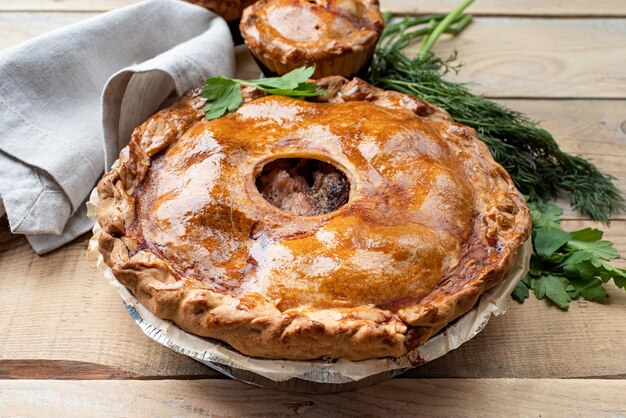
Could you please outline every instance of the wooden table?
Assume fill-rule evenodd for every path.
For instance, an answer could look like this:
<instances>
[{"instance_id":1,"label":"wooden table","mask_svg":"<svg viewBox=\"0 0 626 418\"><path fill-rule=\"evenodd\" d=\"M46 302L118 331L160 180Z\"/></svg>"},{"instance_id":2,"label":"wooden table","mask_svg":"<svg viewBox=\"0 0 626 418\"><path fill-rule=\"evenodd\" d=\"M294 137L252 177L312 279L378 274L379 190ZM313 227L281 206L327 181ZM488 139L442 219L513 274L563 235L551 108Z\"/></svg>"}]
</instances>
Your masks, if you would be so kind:
<instances>
[{"instance_id":1,"label":"wooden table","mask_svg":"<svg viewBox=\"0 0 626 418\"><path fill-rule=\"evenodd\" d=\"M472 341L444 357L390 381L358 391L333 395L300 395L274 392L233 381L186 357L172 352L143 335L124 309L117 293L85 257L87 235L44 257L36 256L22 237L8 237L5 232L0 250L0 415L86 415L119 416L205 414L225 415L288 414L376 416L403 415L466 416L626 416L626 293L609 285L610 302L602 304L575 301L567 313L531 297L523 306L512 301L507 315L493 319L485 330ZM583 155L617 178L620 189L626 193L626 0L481 0L471 10L478 18L458 39L441 41L435 51L445 54L457 48L465 65L457 79L476 83L472 88L542 121L566 151ZM133 2L128 0L1 0L0 5L0 48L5 48L51 30ZM448 11L458 0L383 1L384 9L404 13ZM622 255L626 254L626 215L620 214L605 229L607 238L615 242ZM569 229L597 225L567 210L564 225Z\"/></svg>"}]
</instances>

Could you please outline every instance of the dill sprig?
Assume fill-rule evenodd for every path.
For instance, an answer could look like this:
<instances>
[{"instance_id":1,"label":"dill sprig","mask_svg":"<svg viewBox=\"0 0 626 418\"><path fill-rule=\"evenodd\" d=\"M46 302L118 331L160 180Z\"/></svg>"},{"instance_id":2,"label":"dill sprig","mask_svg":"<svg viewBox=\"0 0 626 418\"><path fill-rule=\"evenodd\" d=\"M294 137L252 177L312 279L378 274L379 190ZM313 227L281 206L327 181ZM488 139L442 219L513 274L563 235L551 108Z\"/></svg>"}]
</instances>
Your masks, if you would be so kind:
<instances>
[{"instance_id":1,"label":"dill sprig","mask_svg":"<svg viewBox=\"0 0 626 418\"><path fill-rule=\"evenodd\" d=\"M550 133L540 127L537 123L521 113L507 108L482 96L472 94L465 84L448 81L443 77L451 71L457 71L456 53L444 60L429 51L442 33L457 34L471 22L472 16L462 12L473 0L466 0L452 13L403 19L388 25L382 35L375 53L369 75L369 82L380 87L410 94L435 104L448 112L455 121L476 128L479 138L487 144L493 156L510 174L518 189L532 202L538 202L564 194L568 195L573 208L595 220L608 221L611 214L624 209L624 200L612 181L612 177L602 173L590 162L580 157L570 155L562 151ZM403 48L421 39L422 43L418 54L412 58L406 57Z\"/></svg>"}]
</instances>

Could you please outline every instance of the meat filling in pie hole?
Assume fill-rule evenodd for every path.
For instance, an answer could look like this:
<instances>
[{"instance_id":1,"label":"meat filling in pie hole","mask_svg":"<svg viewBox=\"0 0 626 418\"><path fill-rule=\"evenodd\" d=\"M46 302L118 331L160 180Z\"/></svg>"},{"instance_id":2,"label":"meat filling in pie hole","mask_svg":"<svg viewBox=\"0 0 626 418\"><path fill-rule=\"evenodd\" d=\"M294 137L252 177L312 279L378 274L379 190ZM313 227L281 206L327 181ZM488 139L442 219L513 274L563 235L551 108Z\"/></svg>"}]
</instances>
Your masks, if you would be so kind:
<instances>
[{"instance_id":1,"label":"meat filling in pie hole","mask_svg":"<svg viewBox=\"0 0 626 418\"><path fill-rule=\"evenodd\" d=\"M348 202L350 184L344 173L331 164L319 160L300 158L280 158L265 165L256 180L256 187L266 200L281 210L295 215L306 216L313 216L333 212Z\"/></svg>"},{"instance_id":2,"label":"meat filling in pie hole","mask_svg":"<svg viewBox=\"0 0 626 418\"><path fill-rule=\"evenodd\" d=\"M357 78L328 77L315 82L328 93L312 102L241 89L244 103L236 111L210 121L203 117L204 98L194 89L169 108L158 112L135 130L128 146L121 152L119 168L105 175L98 185L98 221L102 227L98 248L118 281L131 290L148 310L196 335L221 340L244 354L266 358L303 360L328 357L354 360L401 356L420 345L474 306L481 294L505 280L530 232L530 213L505 170L495 162L473 129L453 122L445 112L415 97L376 88Z\"/></svg>"}]
</instances>

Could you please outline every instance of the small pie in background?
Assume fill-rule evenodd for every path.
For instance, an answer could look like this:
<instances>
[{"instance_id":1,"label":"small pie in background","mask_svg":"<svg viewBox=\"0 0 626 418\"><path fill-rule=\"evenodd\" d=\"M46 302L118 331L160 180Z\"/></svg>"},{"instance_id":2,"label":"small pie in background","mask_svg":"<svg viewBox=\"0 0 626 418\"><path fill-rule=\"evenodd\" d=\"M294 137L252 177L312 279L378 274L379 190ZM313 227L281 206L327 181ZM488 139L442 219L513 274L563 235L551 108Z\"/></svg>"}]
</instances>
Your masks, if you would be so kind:
<instances>
[{"instance_id":1,"label":"small pie in background","mask_svg":"<svg viewBox=\"0 0 626 418\"><path fill-rule=\"evenodd\" d=\"M384 27L384 21L377 0L260 0L245 9L241 19L240 28L243 39L253 54L262 65L272 73L283 75L294 69L304 66L316 66L316 71L312 77L318 78L331 75L352 76L367 65L373 56L377 42Z\"/></svg>"}]
</instances>

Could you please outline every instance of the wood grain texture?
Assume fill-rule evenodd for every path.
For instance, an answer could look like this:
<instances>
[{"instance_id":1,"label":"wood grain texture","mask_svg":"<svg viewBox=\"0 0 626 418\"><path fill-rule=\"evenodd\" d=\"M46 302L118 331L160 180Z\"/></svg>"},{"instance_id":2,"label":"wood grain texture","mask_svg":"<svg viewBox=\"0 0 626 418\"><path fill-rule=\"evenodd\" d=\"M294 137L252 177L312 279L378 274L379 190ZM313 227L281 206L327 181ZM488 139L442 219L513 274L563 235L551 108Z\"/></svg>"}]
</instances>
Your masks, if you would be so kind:
<instances>
[{"instance_id":1,"label":"wood grain texture","mask_svg":"<svg viewBox=\"0 0 626 418\"><path fill-rule=\"evenodd\" d=\"M74 379L83 380L132 379L137 377L136 375L120 370L114 367L79 361L63 360L40 360L34 359L22 360L0 359L0 379L61 379L70 380Z\"/></svg>"},{"instance_id":2,"label":"wood grain texture","mask_svg":"<svg viewBox=\"0 0 626 418\"><path fill-rule=\"evenodd\" d=\"M89 416L98 417L123 416L251 416L372 417L409 416L453 417L499 417L508 416L525 417L580 416L613 417L626 415L626 382L601 380L471 379L441 379L419 380L397 379L360 390L329 395L295 394L272 391L232 381L203 380L199 381L41 381L0 381L0 416L82 416L88 406Z\"/></svg>"},{"instance_id":3,"label":"wood grain texture","mask_svg":"<svg viewBox=\"0 0 626 418\"><path fill-rule=\"evenodd\" d=\"M509 97L532 98L540 97L561 98L626 98L626 19L552 19L500 18L478 18L457 38L440 39L433 51L444 58L455 50L459 51L460 60L464 65L459 74L449 76L452 80L472 83L472 91L494 97ZM412 53L417 52L418 46L413 46L408 49Z\"/></svg>"},{"instance_id":4,"label":"wood grain texture","mask_svg":"<svg viewBox=\"0 0 626 418\"><path fill-rule=\"evenodd\" d=\"M477 2L469 9L472 13L486 15L519 15L594 16L626 16L626 3L621 0L599 0L595 1L581 0L482 0ZM140 0L1 0L0 5L0 11L105 11L135 3ZM381 0L381 10L390 11L400 14L415 14L444 13L449 11L458 5L459 0Z\"/></svg>"},{"instance_id":5,"label":"wood grain texture","mask_svg":"<svg viewBox=\"0 0 626 418\"><path fill-rule=\"evenodd\" d=\"M41 368L39 376L43 378L93 378L93 374L135 378L163 376L216 376L210 369L190 359L175 353L144 336L124 309L117 293L85 257L86 237L43 257L34 254L24 239L20 238L0 246L0 281L2 288L0 308L0 329L4 330L0 343L0 376L7 378L29 377L29 365L14 360L34 360L69 361ZM603 305L585 302L573 303L569 313L562 312L542 301L530 299L522 306L511 300L508 314L493 320L477 338L442 358L413 371L409 375L427 377L613 377L626 376L626 360L623 349L626 344L626 293L610 285L611 302ZM626 255L626 221L615 221L606 235ZM584 221L572 221L565 224L565 228L577 228L590 224ZM80 367L71 362L85 362Z\"/></svg>"},{"instance_id":6,"label":"wood grain texture","mask_svg":"<svg viewBox=\"0 0 626 418\"><path fill-rule=\"evenodd\" d=\"M456 48L465 65L458 76L450 76L455 80L473 83L473 91L495 97L548 98L626 98L626 33L626 19L542 19L478 18L460 37L443 39L436 45L435 51L445 57ZM0 49L10 46L52 29L89 17L93 13L0 13Z\"/></svg>"},{"instance_id":7,"label":"wood grain texture","mask_svg":"<svg viewBox=\"0 0 626 418\"><path fill-rule=\"evenodd\" d=\"M581 0L478 0L469 7L468 12L478 15L554 16L626 16L626 2L619 0L603 0L599 1ZM380 0L381 8L399 14L419 14L446 13L453 9L460 4L460 0Z\"/></svg>"}]
</instances>

